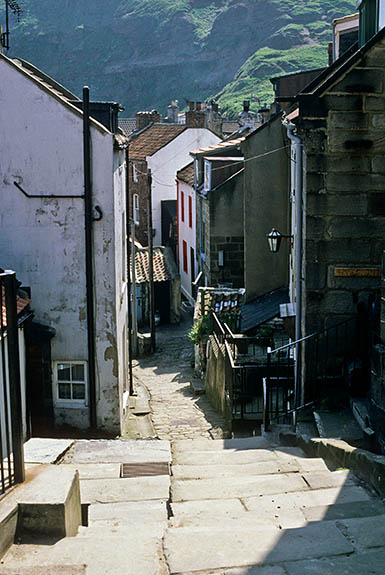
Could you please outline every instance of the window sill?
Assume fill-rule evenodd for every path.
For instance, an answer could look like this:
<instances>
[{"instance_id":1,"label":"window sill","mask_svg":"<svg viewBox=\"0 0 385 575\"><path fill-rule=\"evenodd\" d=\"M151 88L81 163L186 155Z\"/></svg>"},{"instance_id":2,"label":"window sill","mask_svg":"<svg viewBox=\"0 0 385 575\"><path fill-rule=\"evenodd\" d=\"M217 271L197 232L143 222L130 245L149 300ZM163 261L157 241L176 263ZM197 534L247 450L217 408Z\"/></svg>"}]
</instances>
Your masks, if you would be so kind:
<instances>
[{"instance_id":1,"label":"window sill","mask_svg":"<svg viewBox=\"0 0 385 575\"><path fill-rule=\"evenodd\" d=\"M54 408L76 409L88 409L88 407L87 403L83 400L75 401L77 400L56 400L55 405L54 403Z\"/></svg>"}]
</instances>

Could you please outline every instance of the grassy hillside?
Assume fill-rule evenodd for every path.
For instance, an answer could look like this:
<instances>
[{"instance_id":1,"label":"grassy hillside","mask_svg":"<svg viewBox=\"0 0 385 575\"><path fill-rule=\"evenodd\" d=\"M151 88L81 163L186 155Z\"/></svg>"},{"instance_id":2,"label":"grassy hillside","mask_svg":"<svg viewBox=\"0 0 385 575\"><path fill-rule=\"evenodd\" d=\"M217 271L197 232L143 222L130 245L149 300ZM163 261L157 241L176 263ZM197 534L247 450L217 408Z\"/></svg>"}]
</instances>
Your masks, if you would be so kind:
<instances>
[{"instance_id":1,"label":"grassy hillside","mask_svg":"<svg viewBox=\"0 0 385 575\"><path fill-rule=\"evenodd\" d=\"M23 0L24 13L19 24L12 19L10 55L26 58L79 95L83 84L89 84L93 98L117 100L125 106L128 114L133 114L137 109L158 108L163 114L170 100L177 98L184 104L184 99L203 100L215 94L220 94L220 103L234 114L243 98L252 94L266 101L271 98L268 76L289 71L323 65L326 60L325 43L331 39L331 22L332 18L353 12L356 0L108 0ZM3 2L0 4L0 23L4 22Z\"/></svg>"}]
</instances>

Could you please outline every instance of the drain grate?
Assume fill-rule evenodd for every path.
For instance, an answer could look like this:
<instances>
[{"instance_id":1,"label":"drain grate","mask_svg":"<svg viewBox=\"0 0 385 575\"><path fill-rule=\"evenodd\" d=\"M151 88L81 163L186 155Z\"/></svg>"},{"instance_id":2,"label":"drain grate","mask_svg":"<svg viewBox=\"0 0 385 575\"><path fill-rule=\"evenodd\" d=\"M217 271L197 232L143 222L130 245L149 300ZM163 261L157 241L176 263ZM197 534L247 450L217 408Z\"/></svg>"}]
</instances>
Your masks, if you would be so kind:
<instances>
[{"instance_id":1,"label":"drain grate","mask_svg":"<svg viewBox=\"0 0 385 575\"><path fill-rule=\"evenodd\" d=\"M131 463L121 464L120 475L121 478L128 478L149 476L170 475L170 466L168 462L153 462L149 463Z\"/></svg>"}]
</instances>

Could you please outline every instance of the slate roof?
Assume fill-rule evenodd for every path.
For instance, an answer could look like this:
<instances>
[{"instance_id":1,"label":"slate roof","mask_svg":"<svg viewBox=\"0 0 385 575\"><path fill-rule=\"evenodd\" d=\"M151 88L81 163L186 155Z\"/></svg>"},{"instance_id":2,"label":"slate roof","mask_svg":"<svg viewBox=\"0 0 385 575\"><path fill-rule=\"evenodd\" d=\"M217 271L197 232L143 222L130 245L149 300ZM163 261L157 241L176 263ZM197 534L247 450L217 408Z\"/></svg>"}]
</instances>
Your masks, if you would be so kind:
<instances>
[{"instance_id":1,"label":"slate roof","mask_svg":"<svg viewBox=\"0 0 385 575\"><path fill-rule=\"evenodd\" d=\"M118 121L119 128L121 128L126 136L130 136L136 129L136 118L119 118Z\"/></svg>"},{"instance_id":2,"label":"slate roof","mask_svg":"<svg viewBox=\"0 0 385 575\"><path fill-rule=\"evenodd\" d=\"M245 136L243 136L238 138L230 140L222 141L216 144L190 152L190 155L209 155L219 153L219 155L225 151L235 149L239 147L241 143L245 140Z\"/></svg>"},{"instance_id":3,"label":"slate roof","mask_svg":"<svg viewBox=\"0 0 385 575\"><path fill-rule=\"evenodd\" d=\"M159 246L153 248L153 264L154 282L161 282L168 281L174 278L178 275L178 270L171 251L168 247ZM147 248L136 249L135 260L136 283L142 283L149 282L149 256Z\"/></svg>"},{"instance_id":4,"label":"slate roof","mask_svg":"<svg viewBox=\"0 0 385 575\"><path fill-rule=\"evenodd\" d=\"M194 182L194 163L192 162L177 172L177 178L182 181L191 186L193 186Z\"/></svg>"},{"instance_id":5,"label":"slate roof","mask_svg":"<svg viewBox=\"0 0 385 575\"><path fill-rule=\"evenodd\" d=\"M263 323L272 319L280 314L280 305L289 302L288 288L283 287L264 295L244 305L240 308L241 320L241 333L246 333L257 327Z\"/></svg>"},{"instance_id":6,"label":"slate roof","mask_svg":"<svg viewBox=\"0 0 385 575\"><path fill-rule=\"evenodd\" d=\"M132 142L130 146L130 158L140 160L145 160L147 156L151 156L168 144L188 128L184 125L155 123L149 126L140 133L138 135Z\"/></svg>"},{"instance_id":7,"label":"slate roof","mask_svg":"<svg viewBox=\"0 0 385 575\"><path fill-rule=\"evenodd\" d=\"M22 313L30 304L31 300L21 295L17 295L16 305L17 307L17 312L18 318ZM5 297L5 289L3 285L1 292L1 306L2 326L6 328L7 322L6 314Z\"/></svg>"}]
</instances>

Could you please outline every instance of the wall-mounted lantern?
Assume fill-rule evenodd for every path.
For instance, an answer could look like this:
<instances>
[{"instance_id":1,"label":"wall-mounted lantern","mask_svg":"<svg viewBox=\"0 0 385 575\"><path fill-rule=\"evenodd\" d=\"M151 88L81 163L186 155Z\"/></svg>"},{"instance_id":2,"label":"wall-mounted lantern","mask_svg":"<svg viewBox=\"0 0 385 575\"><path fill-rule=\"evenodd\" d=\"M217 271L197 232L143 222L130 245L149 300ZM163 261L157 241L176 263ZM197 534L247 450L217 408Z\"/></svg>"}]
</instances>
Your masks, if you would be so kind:
<instances>
[{"instance_id":1,"label":"wall-mounted lantern","mask_svg":"<svg viewBox=\"0 0 385 575\"><path fill-rule=\"evenodd\" d=\"M269 244L269 248L272 253L276 253L279 251L282 239L285 238L285 239L290 238L291 240L293 236L289 235L282 235L277 229L273 228L270 233L266 235Z\"/></svg>"}]
</instances>

